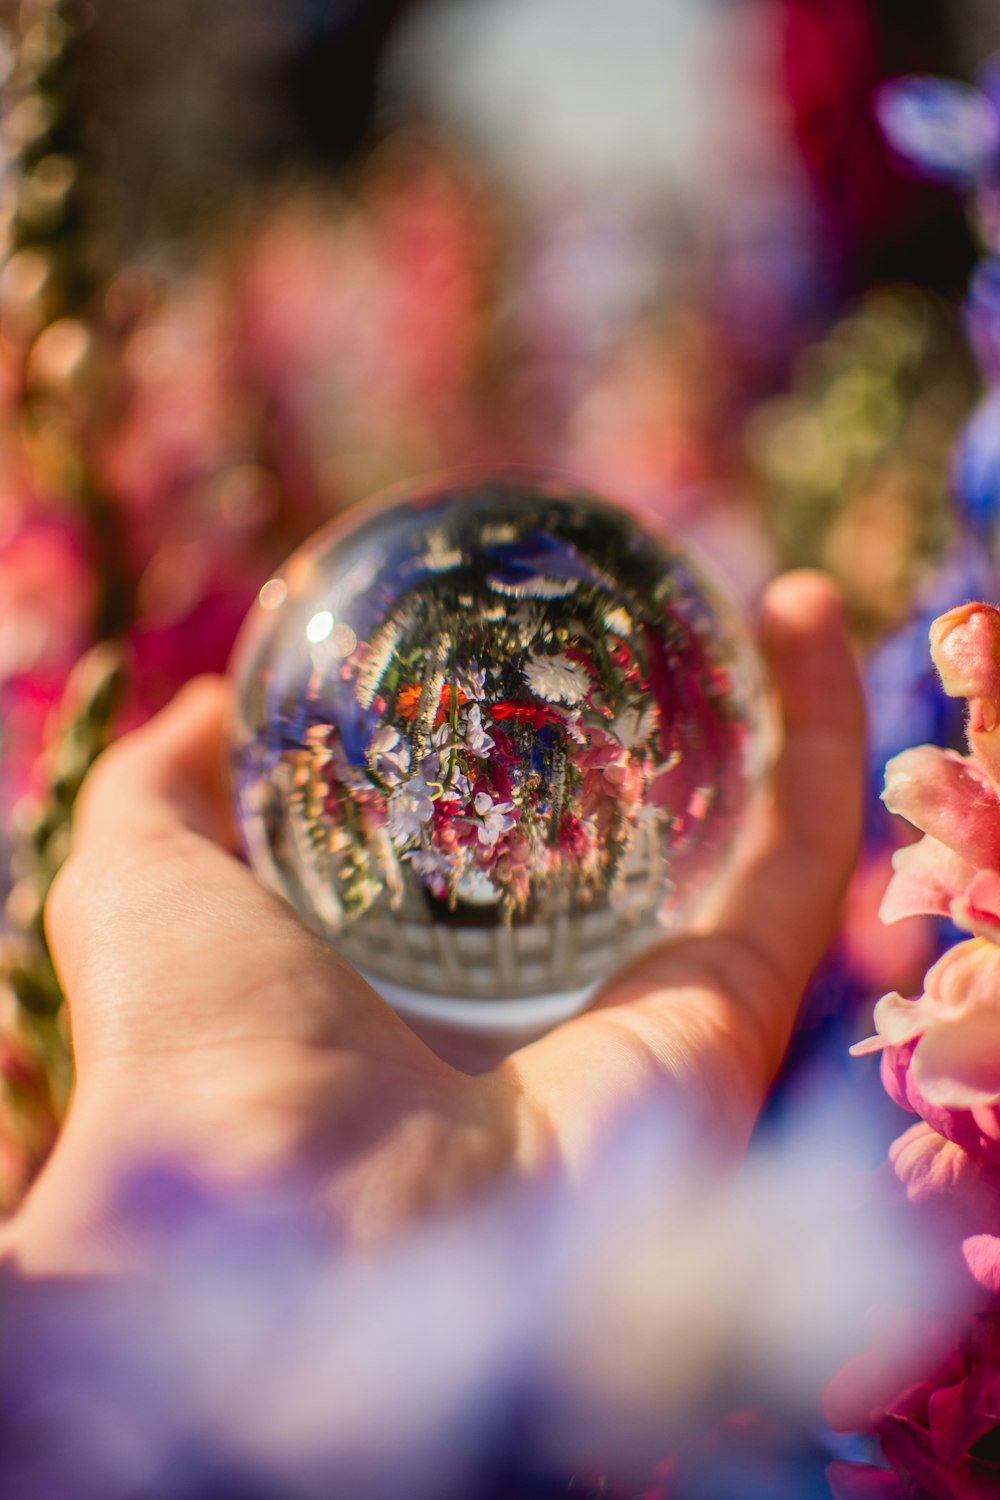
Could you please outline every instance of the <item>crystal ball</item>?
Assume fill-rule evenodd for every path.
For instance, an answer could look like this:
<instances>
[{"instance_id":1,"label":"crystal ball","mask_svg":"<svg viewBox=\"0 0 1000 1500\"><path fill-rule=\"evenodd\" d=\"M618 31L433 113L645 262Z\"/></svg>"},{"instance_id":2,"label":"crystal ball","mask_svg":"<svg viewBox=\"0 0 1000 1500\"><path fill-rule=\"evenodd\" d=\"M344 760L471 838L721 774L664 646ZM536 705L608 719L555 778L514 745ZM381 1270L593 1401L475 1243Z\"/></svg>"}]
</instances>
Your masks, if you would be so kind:
<instances>
[{"instance_id":1,"label":"crystal ball","mask_svg":"<svg viewBox=\"0 0 1000 1500\"><path fill-rule=\"evenodd\" d=\"M521 477L448 482L399 492L351 512L310 539L261 589L235 649L234 789L239 823L253 869L401 1011L500 1031L561 1018L577 1010L623 961L690 918L726 863L767 760L765 697L756 655L736 616L682 550L607 502L559 482Z\"/></svg>"}]
</instances>

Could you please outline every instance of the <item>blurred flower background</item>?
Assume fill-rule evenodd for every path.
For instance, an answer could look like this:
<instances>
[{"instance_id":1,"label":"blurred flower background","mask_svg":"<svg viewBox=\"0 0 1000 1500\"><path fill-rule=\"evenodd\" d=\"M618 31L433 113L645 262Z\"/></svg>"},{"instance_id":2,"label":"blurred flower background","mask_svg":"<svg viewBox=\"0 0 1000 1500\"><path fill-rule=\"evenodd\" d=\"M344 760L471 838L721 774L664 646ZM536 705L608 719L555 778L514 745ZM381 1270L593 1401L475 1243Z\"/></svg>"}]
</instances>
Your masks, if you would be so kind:
<instances>
[{"instance_id":1,"label":"blurred flower background","mask_svg":"<svg viewBox=\"0 0 1000 1500\"><path fill-rule=\"evenodd\" d=\"M13 1210L51 1145L71 1082L63 1006L40 926L45 893L64 853L74 793L103 742L158 709L190 675L225 667L238 623L275 564L318 525L386 484L459 465L540 464L608 493L705 555L747 612L773 573L804 562L829 569L844 587L870 693L871 789L866 841L835 947L814 983L762 1133L795 1130L803 1097L868 1121L853 1158L876 1162L905 1118L847 1052L883 991L910 993L958 932L939 910L886 931L876 918L895 850L910 837L878 801L885 760L919 742L959 746L962 716L940 687L926 648L930 621L968 598L996 599L1000 480L999 79L981 63L1000 43L1000 18L990 0L310 0L6 0L0 198L6 245L0 279L0 866L6 906L0 1024L0 1202ZM686 1480L675 1457L650 1479L646 1493L721 1497L825 1494L828 1449L798 1410L790 1430L750 1415L744 1389ZM895 1494L882 1470L837 1493ZM122 1493L161 1493L141 1464ZM550 1493L524 1470L506 1493ZM511 1365L489 1331L490 1369ZM366 1494L396 1492L388 1469ZM203 1275L217 1275L218 1236ZM856 1253L857 1277L878 1257ZM118 1494L105 1474L93 1493Z\"/></svg>"}]
</instances>

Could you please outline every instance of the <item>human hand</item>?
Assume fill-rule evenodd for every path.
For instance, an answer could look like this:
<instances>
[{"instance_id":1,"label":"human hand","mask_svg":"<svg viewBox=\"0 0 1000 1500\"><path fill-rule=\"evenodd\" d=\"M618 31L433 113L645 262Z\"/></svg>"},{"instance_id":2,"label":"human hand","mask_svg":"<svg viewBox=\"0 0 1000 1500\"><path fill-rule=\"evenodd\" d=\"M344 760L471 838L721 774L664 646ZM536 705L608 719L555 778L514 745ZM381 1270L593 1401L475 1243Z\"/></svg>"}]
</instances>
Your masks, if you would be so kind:
<instances>
[{"instance_id":1,"label":"human hand","mask_svg":"<svg viewBox=\"0 0 1000 1500\"><path fill-rule=\"evenodd\" d=\"M814 574L792 574L774 584L765 601L762 632L785 723L784 745L754 839L708 933L659 944L608 983L590 1010L477 1074L443 1060L278 898L265 891L236 856L225 770L228 687L220 678L193 682L164 713L102 756L81 797L72 853L53 890L47 918L51 945L70 1005L78 1081L70 1113L50 1162L6 1235L8 1246L28 1269L86 1271L114 1259L104 1216L110 1186L130 1160L179 1156L227 1179L268 1175L298 1181L324 1205L350 1240L367 1244L423 1212L455 1203L506 1173L526 1177L551 1169L581 1174L611 1122L633 1101L685 1112L717 1149L739 1153L788 1041L803 985L832 933L860 826L863 708L840 608L831 586Z\"/></svg>"}]
</instances>

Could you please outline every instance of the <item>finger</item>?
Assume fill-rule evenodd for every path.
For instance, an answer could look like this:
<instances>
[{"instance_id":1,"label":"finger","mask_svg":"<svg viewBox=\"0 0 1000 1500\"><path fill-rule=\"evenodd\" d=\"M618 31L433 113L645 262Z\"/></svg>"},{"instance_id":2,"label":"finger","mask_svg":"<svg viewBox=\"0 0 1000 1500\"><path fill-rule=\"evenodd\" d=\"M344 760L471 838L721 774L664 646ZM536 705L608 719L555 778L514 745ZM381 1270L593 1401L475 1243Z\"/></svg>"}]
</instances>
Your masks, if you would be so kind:
<instances>
[{"instance_id":1,"label":"finger","mask_svg":"<svg viewBox=\"0 0 1000 1500\"><path fill-rule=\"evenodd\" d=\"M865 712L861 685L838 591L823 574L799 571L778 579L766 596L762 622L762 641L778 695L783 727L783 745L774 776L772 795L763 809L758 832L718 917L716 939L731 942L738 957L753 955L774 980L776 1021L779 1040L791 1024L801 991L835 930L843 893L854 866L861 834L863 807Z\"/></svg>"},{"instance_id":2,"label":"finger","mask_svg":"<svg viewBox=\"0 0 1000 1500\"><path fill-rule=\"evenodd\" d=\"M859 838L862 800L864 713L860 687L838 594L822 576L796 572L773 584L764 604L762 639L780 704L784 734L771 792L760 812L754 839L709 935L662 944L641 957L610 984L594 1009L518 1054L509 1064L530 1096L547 1091L550 1118L572 1149L584 1149L595 1133L594 1122L646 1090L670 1083L683 1095L682 1109L704 1108L725 1116L726 1131L744 1137L786 1046L801 993L833 930Z\"/></svg>"}]
</instances>

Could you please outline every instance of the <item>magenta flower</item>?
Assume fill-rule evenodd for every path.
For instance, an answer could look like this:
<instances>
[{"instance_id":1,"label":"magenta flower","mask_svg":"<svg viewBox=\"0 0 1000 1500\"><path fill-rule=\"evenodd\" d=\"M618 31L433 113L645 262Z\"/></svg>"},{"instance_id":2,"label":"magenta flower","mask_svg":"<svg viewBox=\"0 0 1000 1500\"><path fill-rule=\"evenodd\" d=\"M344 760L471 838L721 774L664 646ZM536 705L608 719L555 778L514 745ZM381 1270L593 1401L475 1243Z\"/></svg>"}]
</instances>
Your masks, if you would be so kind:
<instances>
[{"instance_id":1,"label":"magenta flower","mask_svg":"<svg viewBox=\"0 0 1000 1500\"><path fill-rule=\"evenodd\" d=\"M931 1379L904 1390L881 1415L876 1427L886 1458L925 1494L950 1500L995 1500L1000 1488L1000 1314L991 1314L974 1319L962 1344Z\"/></svg>"}]
</instances>

